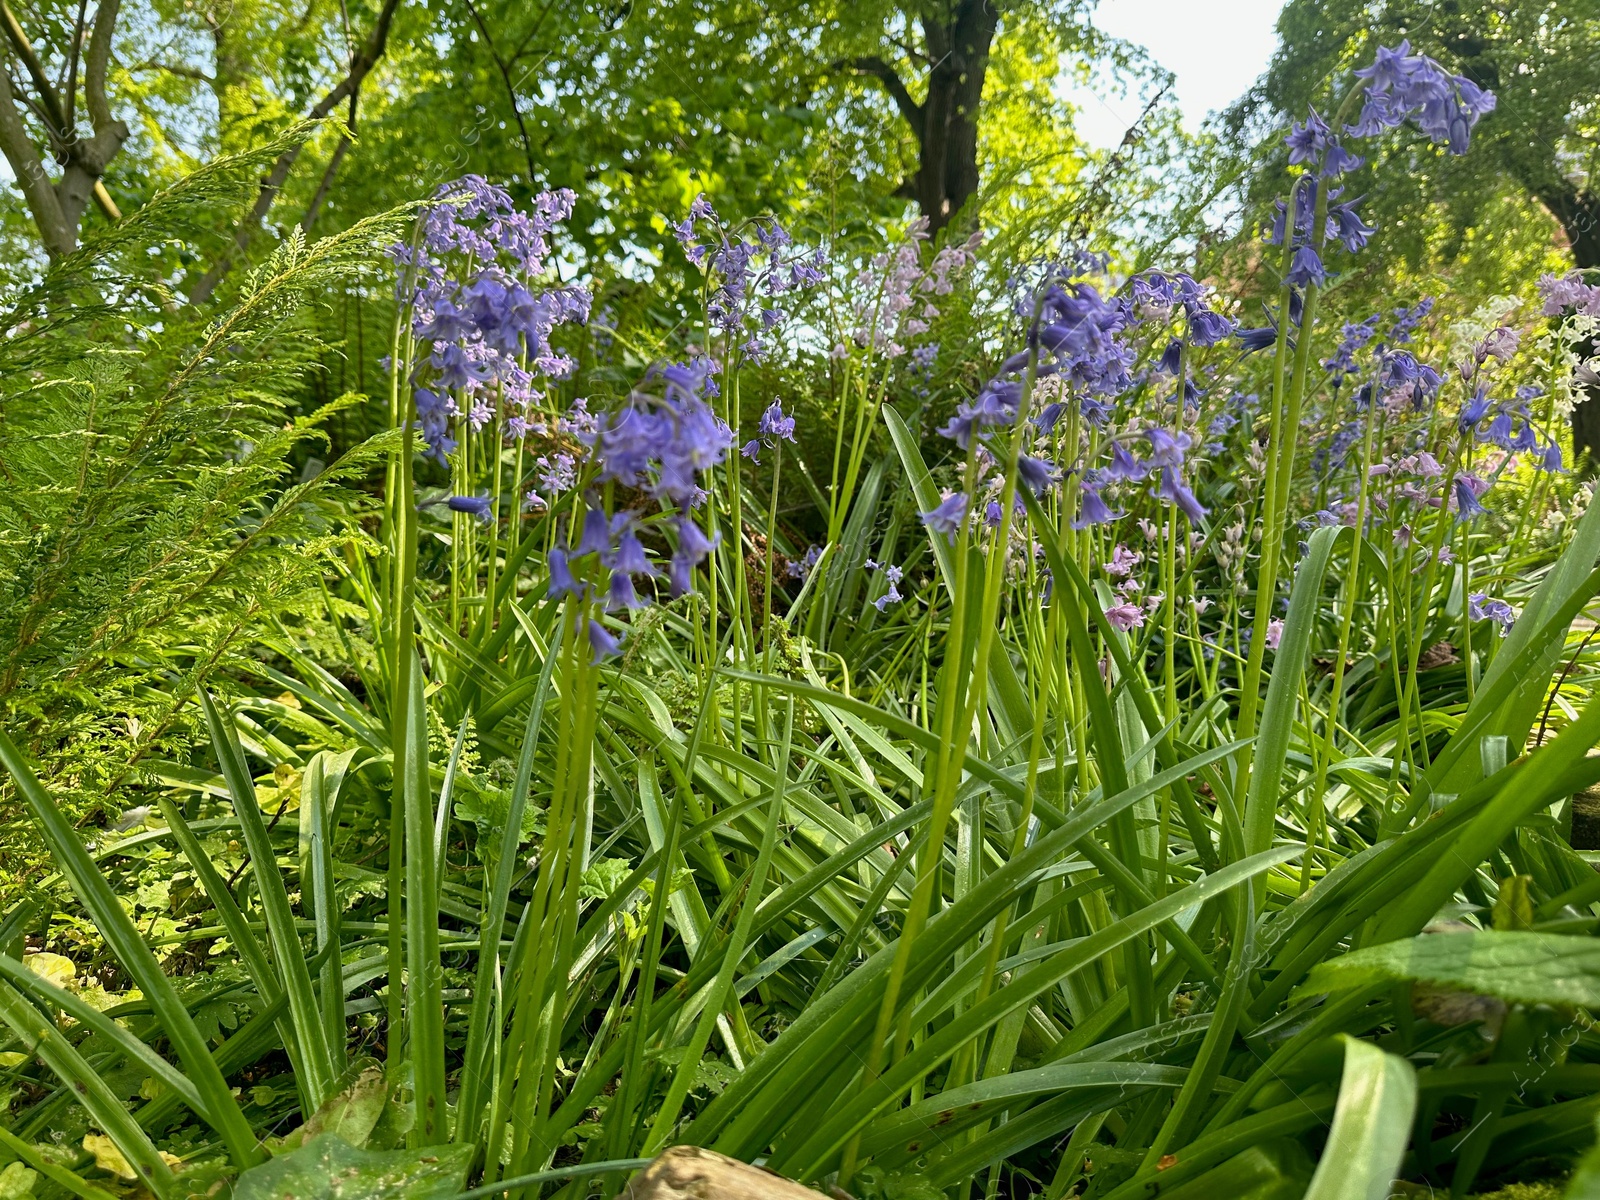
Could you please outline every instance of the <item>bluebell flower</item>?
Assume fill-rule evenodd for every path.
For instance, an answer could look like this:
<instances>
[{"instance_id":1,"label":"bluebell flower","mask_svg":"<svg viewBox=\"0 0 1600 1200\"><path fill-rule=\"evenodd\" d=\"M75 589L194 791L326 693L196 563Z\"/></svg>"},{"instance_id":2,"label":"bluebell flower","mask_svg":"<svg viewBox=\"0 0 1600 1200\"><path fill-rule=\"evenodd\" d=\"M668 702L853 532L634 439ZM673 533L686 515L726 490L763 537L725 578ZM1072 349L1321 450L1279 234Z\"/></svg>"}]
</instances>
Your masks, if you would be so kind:
<instances>
[{"instance_id":1,"label":"bluebell flower","mask_svg":"<svg viewBox=\"0 0 1600 1200\"><path fill-rule=\"evenodd\" d=\"M1489 420L1488 424L1477 431L1477 441L1490 443L1507 450L1512 449L1512 418L1510 413L1502 410Z\"/></svg>"},{"instance_id":2,"label":"bluebell flower","mask_svg":"<svg viewBox=\"0 0 1600 1200\"><path fill-rule=\"evenodd\" d=\"M1186 452L1192 444L1192 437L1186 432L1180 432L1175 435L1158 427L1148 427L1143 435L1150 444L1152 451L1146 467L1182 468Z\"/></svg>"},{"instance_id":3,"label":"bluebell flower","mask_svg":"<svg viewBox=\"0 0 1600 1200\"><path fill-rule=\"evenodd\" d=\"M1111 463L1101 472L1107 479L1133 481L1142 479L1148 474L1149 466L1135 460L1127 449L1120 442L1114 441L1111 444Z\"/></svg>"},{"instance_id":4,"label":"bluebell flower","mask_svg":"<svg viewBox=\"0 0 1600 1200\"><path fill-rule=\"evenodd\" d=\"M879 613L883 613L890 605L900 602L903 598L892 581L887 591L872 602Z\"/></svg>"},{"instance_id":5,"label":"bluebell flower","mask_svg":"<svg viewBox=\"0 0 1600 1200\"><path fill-rule=\"evenodd\" d=\"M1205 515L1207 511L1197 500L1190 489L1183 484L1176 469L1172 467L1164 467L1161 472L1160 481L1157 492L1158 497L1173 503L1193 522L1198 523Z\"/></svg>"},{"instance_id":6,"label":"bluebell flower","mask_svg":"<svg viewBox=\"0 0 1600 1200\"><path fill-rule=\"evenodd\" d=\"M1468 615L1471 620L1489 620L1497 622L1500 626L1499 633L1504 637L1516 620L1516 614L1504 600L1489 598L1484 592L1470 594L1468 601Z\"/></svg>"},{"instance_id":7,"label":"bluebell flower","mask_svg":"<svg viewBox=\"0 0 1600 1200\"><path fill-rule=\"evenodd\" d=\"M1253 353L1275 345L1278 334L1277 326L1268 325L1263 327L1238 330L1236 335L1241 344L1242 353Z\"/></svg>"},{"instance_id":8,"label":"bluebell flower","mask_svg":"<svg viewBox=\"0 0 1600 1200\"><path fill-rule=\"evenodd\" d=\"M779 402L775 400L763 413L758 424L758 432L761 437L794 441L796 436L796 422L794 417L785 415Z\"/></svg>"},{"instance_id":9,"label":"bluebell flower","mask_svg":"<svg viewBox=\"0 0 1600 1200\"><path fill-rule=\"evenodd\" d=\"M1159 359L1155 368L1157 373L1172 375L1176 375L1180 369L1182 347L1182 343L1175 339L1170 341Z\"/></svg>"},{"instance_id":10,"label":"bluebell flower","mask_svg":"<svg viewBox=\"0 0 1600 1200\"><path fill-rule=\"evenodd\" d=\"M1540 449L1536 434L1531 424L1524 420L1518 428L1515 434L1510 440L1508 448L1514 452L1525 453L1536 451Z\"/></svg>"},{"instance_id":11,"label":"bluebell flower","mask_svg":"<svg viewBox=\"0 0 1600 1200\"><path fill-rule=\"evenodd\" d=\"M446 502L451 511L472 515L482 522L488 523L493 520L493 504L487 495L451 495Z\"/></svg>"},{"instance_id":12,"label":"bluebell flower","mask_svg":"<svg viewBox=\"0 0 1600 1200\"><path fill-rule=\"evenodd\" d=\"M1302 245L1294 251L1290 271L1285 277L1285 283L1292 287L1322 286L1326 280L1326 274L1322 263L1315 250L1310 245Z\"/></svg>"},{"instance_id":13,"label":"bluebell flower","mask_svg":"<svg viewBox=\"0 0 1600 1200\"><path fill-rule=\"evenodd\" d=\"M1540 469L1548 472L1559 473L1564 471L1563 452L1558 442L1552 440L1545 448L1539 464Z\"/></svg>"},{"instance_id":14,"label":"bluebell flower","mask_svg":"<svg viewBox=\"0 0 1600 1200\"><path fill-rule=\"evenodd\" d=\"M607 611L617 611L647 607L647 603L638 597L631 575L625 571L615 570L611 573L608 588Z\"/></svg>"},{"instance_id":15,"label":"bluebell flower","mask_svg":"<svg viewBox=\"0 0 1600 1200\"><path fill-rule=\"evenodd\" d=\"M1489 511L1479 502L1480 488L1486 487L1483 481L1466 473L1457 473L1453 486L1458 520L1469 520L1485 514Z\"/></svg>"},{"instance_id":16,"label":"bluebell flower","mask_svg":"<svg viewBox=\"0 0 1600 1200\"><path fill-rule=\"evenodd\" d=\"M758 454L762 446L760 439L752 439L746 443L741 447L740 454L744 457L759 462Z\"/></svg>"},{"instance_id":17,"label":"bluebell flower","mask_svg":"<svg viewBox=\"0 0 1600 1200\"><path fill-rule=\"evenodd\" d=\"M1329 142L1329 127L1315 109L1311 109L1305 122L1292 125L1291 131L1285 138L1285 143L1290 152L1289 161L1291 165L1315 162L1321 157Z\"/></svg>"},{"instance_id":18,"label":"bluebell flower","mask_svg":"<svg viewBox=\"0 0 1600 1200\"><path fill-rule=\"evenodd\" d=\"M553 600L566 596L581 597L583 588L574 578L569 569L567 551L557 546L551 550L547 558L547 568L549 576L548 597Z\"/></svg>"},{"instance_id":19,"label":"bluebell flower","mask_svg":"<svg viewBox=\"0 0 1600 1200\"><path fill-rule=\"evenodd\" d=\"M954 543L967 514L970 498L966 493L954 492L932 510L918 514L932 532L944 534L950 542Z\"/></svg>"},{"instance_id":20,"label":"bluebell flower","mask_svg":"<svg viewBox=\"0 0 1600 1200\"><path fill-rule=\"evenodd\" d=\"M1486 393L1486 385L1480 385L1471 400L1464 404L1458 417L1458 427L1462 433L1471 432L1488 414L1492 404Z\"/></svg>"},{"instance_id":21,"label":"bluebell flower","mask_svg":"<svg viewBox=\"0 0 1600 1200\"><path fill-rule=\"evenodd\" d=\"M612 635L597 621L591 619L588 624L589 641L593 652L592 662L596 664L619 653L621 646L619 639Z\"/></svg>"},{"instance_id":22,"label":"bluebell flower","mask_svg":"<svg viewBox=\"0 0 1600 1200\"><path fill-rule=\"evenodd\" d=\"M1225 340L1232 335L1236 327L1236 322L1208 308L1200 308L1188 312L1188 336L1193 345L1203 347L1215 345Z\"/></svg>"},{"instance_id":23,"label":"bluebell flower","mask_svg":"<svg viewBox=\"0 0 1600 1200\"><path fill-rule=\"evenodd\" d=\"M1341 242L1347 251L1354 253L1363 248L1375 229L1365 224L1354 208L1356 201L1332 206L1329 210L1328 218L1331 234Z\"/></svg>"},{"instance_id":24,"label":"bluebell flower","mask_svg":"<svg viewBox=\"0 0 1600 1200\"><path fill-rule=\"evenodd\" d=\"M1324 178L1331 178L1358 169L1365 161L1362 157L1351 153L1337 140L1331 140L1328 145L1319 174Z\"/></svg>"},{"instance_id":25,"label":"bluebell flower","mask_svg":"<svg viewBox=\"0 0 1600 1200\"><path fill-rule=\"evenodd\" d=\"M1018 474L1021 482L1033 492L1035 496L1043 496L1055 482L1052 464L1046 460L1035 458L1025 454L1019 454L1017 460Z\"/></svg>"},{"instance_id":26,"label":"bluebell flower","mask_svg":"<svg viewBox=\"0 0 1600 1200\"><path fill-rule=\"evenodd\" d=\"M1079 514L1071 522L1073 529L1082 529L1094 525L1109 523L1118 519L1124 514L1115 512L1106 504L1099 491L1093 486L1086 482L1081 485Z\"/></svg>"},{"instance_id":27,"label":"bluebell flower","mask_svg":"<svg viewBox=\"0 0 1600 1200\"><path fill-rule=\"evenodd\" d=\"M581 537L577 546L572 552L574 557L582 557L589 554L602 554L610 548L611 541L609 521L604 511L596 507L591 507L586 510Z\"/></svg>"},{"instance_id":28,"label":"bluebell flower","mask_svg":"<svg viewBox=\"0 0 1600 1200\"><path fill-rule=\"evenodd\" d=\"M614 548L602 559L612 570L634 575L656 577L659 573L651 562L641 542L631 526L621 529Z\"/></svg>"},{"instance_id":29,"label":"bluebell flower","mask_svg":"<svg viewBox=\"0 0 1600 1200\"><path fill-rule=\"evenodd\" d=\"M1045 405L1029 419L1042 434L1048 435L1054 432L1055 427L1066 410L1066 405L1058 400Z\"/></svg>"},{"instance_id":30,"label":"bluebell flower","mask_svg":"<svg viewBox=\"0 0 1600 1200\"><path fill-rule=\"evenodd\" d=\"M678 554L682 556L694 567L706 559L720 540L720 534L715 538L708 538L695 521L686 515L681 515L674 521L678 536Z\"/></svg>"}]
</instances>

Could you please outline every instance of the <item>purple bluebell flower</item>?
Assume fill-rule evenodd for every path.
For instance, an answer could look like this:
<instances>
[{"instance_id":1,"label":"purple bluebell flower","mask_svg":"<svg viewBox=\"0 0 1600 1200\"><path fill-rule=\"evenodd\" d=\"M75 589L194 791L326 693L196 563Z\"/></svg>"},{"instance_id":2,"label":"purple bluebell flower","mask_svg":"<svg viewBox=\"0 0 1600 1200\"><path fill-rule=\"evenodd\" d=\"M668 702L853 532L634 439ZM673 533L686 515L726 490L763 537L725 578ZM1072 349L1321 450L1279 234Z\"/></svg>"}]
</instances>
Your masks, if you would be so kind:
<instances>
[{"instance_id":1,"label":"purple bluebell flower","mask_svg":"<svg viewBox=\"0 0 1600 1200\"><path fill-rule=\"evenodd\" d=\"M1507 450L1513 450L1512 416L1509 412L1502 410L1487 422L1487 425L1477 431L1477 441L1493 444Z\"/></svg>"},{"instance_id":2,"label":"purple bluebell flower","mask_svg":"<svg viewBox=\"0 0 1600 1200\"><path fill-rule=\"evenodd\" d=\"M1106 607L1103 614L1113 629L1124 632L1143 625L1145 621L1144 609L1136 603L1123 602Z\"/></svg>"},{"instance_id":3,"label":"purple bluebell flower","mask_svg":"<svg viewBox=\"0 0 1600 1200\"><path fill-rule=\"evenodd\" d=\"M1323 164L1319 172L1322 178L1333 178L1357 169L1366 161L1362 157L1349 152L1338 140L1331 140L1327 146Z\"/></svg>"},{"instance_id":4,"label":"purple bluebell flower","mask_svg":"<svg viewBox=\"0 0 1600 1200\"><path fill-rule=\"evenodd\" d=\"M1486 593L1472 593L1468 599L1469 618L1474 621L1489 620L1498 622L1500 635L1504 637L1516 620L1516 614L1506 602L1500 599L1489 598Z\"/></svg>"},{"instance_id":5,"label":"purple bluebell flower","mask_svg":"<svg viewBox=\"0 0 1600 1200\"><path fill-rule=\"evenodd\" d=\"M1180 368L1181 361L1182 343L1175 339L1170 341L1157 362L1155 369L1157 373L1169 375L1176 375Z\"/></svg>"},{"instance_id":6,"label":"purple bluebell flower","mask_svg":"<svg viewBox=\"0 0 1600 1200\"><path fill-rule=\"evenodd\" d=\"M1197 523L1205 516L1207 511L1197 500L1190 489L1183 484L1176 469L1165 466L1162 470L1157 494L1160 498L1175 504L1191 521Z\"/></svg>"},{"instance_id":7,"label":"purple bluebell flower","mask_svg":"<svg viewBox=\"0 0 1600 1200\"><path fill-rule=\"evenodd\" d=\"M572 575L568 563L568 556L565 549L557 547L551 550L547 559L547 566L549 577L548 597L553 600L566 596L581 598L582 588Z\"/></svg>"},{"instance_id":8,"label":"purple bluebell flower","mask_svg":"<svg viewBox=\"0 0 1600 1200\"><path fill-rule=\"evenodd\" d=\"M1025 454L1019 454L1017 464L1020 481L1032 491L1035 496L1043 496L1055 482L1053 465L1046 460L1035 458Z\"/></svg>"},{"instance_id":9,"label":"purple bluebell flower","mask_svg":"<svg viewBox=\"0 0 1600 1200\"><path fill-rule=\"evenodd\" d=\"M900 602L903 598L892 581L887 591L873 602L879 613L885 612L888 606Z\"/></svg>"},{"instance_id":10,"label":"purple bluebell flower","mask_svg":"<svg viewBox=\"0 0 1600 1200\"><path fill-rule=\"evenodd\" d=\"M1473 475L1463 472L1456 475L1453 486L1458 520L1469 520L1485 514L1489 511L1479 501L1479 497L1487 487L1487 483Z\"/></svg>"},{"instance_id":11,"label":"purple bluebell flower","mask_svg":"<svg viewBox=\"0 0 1600 1200\"><path fill-rule=\"evenodd\" d=\"M932 532L944 534L953 545L965 520L970 502L969 496L961 492L955 492L944 498L933 510L918 514Z\"/></svg>"},{"instance_id":12,"label":"purple bluebell flower","mask_svg":"<svg viewBox=\"0 0 1600 1200\"><path fill-rule=\"evenodd\" d=\"M608 588L607 611L619 611L647 607L647 603L638 596L630 574L624 571L615 571L611 573Z\"/></svg>"},{"instance_id":13,"label":"purple bluebell flower","mask_svg":"<svg viewBox=\"0 0 1600 1200\"><path fill-rule=\"evenodd\" d=\"M1029 419L1042 434L1048 435L1054 432L1055 428L1066 409L1066 404L1057 400L1045 405Z\"/></svg>"},{"instance_id":14,"label":"purple bluebell flower","mask_svg":"<svg viewBox=\"0 0 1600 1200\"><path fill-rule=\"evenodd\" d=\"M1142 480L1149 472L1149 465L1136 461L1131 454L1121 442L1113 441L1111 445L1111 462L1101 473L1108 479L1130 481Z\"/></svg>"},{"instance_id":15,"label":"purple bluebell flower","mask_svg":"<svg viewBox=\"0 0 1600 1200\"><path fill-rule=\"evenodd\" d=\"M609 632L597 621L591 619L588 624L589 641L593 652L592 662L596 664L619 653L621 649L620 640Z\"/></svg>"},{"instance_id":16,"label":"purple bluebell flower","mask_svg":"<svg viewBox=\"0 0 1600 1200\"><path fill-rule=\"evenodd\" d=\"M1322 286L1326 280L1326 273L1322 263L1315 250L1310 245L1302 245L1294 251L1290 271L1285 277L1285 283L1292 287Z\"/></svg>"},{"instance_id":17,"label":"purple bluebell flower","mask_svg":"<svg viewBox=\"0 0 1600 1200\"><path fill-rule=\"evenodd\" d=\"M471 515L485 524L494 520L493 503L487 495L451 495L446 502L451 511Z\"/></svg>"},{"instance_id":18,"label":"purple bluebell flower","mask_svg":"<svg viewBox=\"0 0 1600 1200\"><path fill-rule=\"evenodd\" d=\"M1109 523L1118 519L1124 514L1113 511L1105 502L1098 489L1087 482L1080 484L1080 506L1078 516L1070 523L1074 529L1082 529L1094 525Z\"/></svg>"},{"instance_id":19,"label":"purple bluebell flower","mask_svg":"<svg viewBox=\"0 0 1600 1200\"><path fill-rule=\"evenodd\" d=\"M609 550L611 541L609 521L604 511L596 507L590 507L585 514L582 532L578 545L572 552L574 557L582 557L589 554L601 554Z\"/></svg>"},{"instance_id":20,"label":"purple bluebell flower","mask_svg":"<svg viewBox=\"0 0 1600 1200\"><path fill-rule=\"evenodd\" d=\"M1311 109L1305 122L1292 125L1291 131L1285 138L1285 143L1290 152L1289 161L1291 165L1316 162L1323 154L1329 142L1330 129L1315 109Z\"/></svg>"},{"instance_id":21,"label":"purple bluebell flower","mask_svg":"<svg viewBox=\"0 0 1600 1200\"><path fill-rule=\"evenodd\" d=\"M775 400L763 413L758 425L758 432L761 437L776 440L781 440L795 441L796 423L794 417L785 415L779 402Z\"/></svg>"},{"instance_id":22,"label":"purple bluebell flower","mask_svg":"<svg viewBox=\"0 0 1600 1200\"><path fill-rule=\"evenodd\" d=\"M1188 336L1191 343L1196 346L1203 347L1215 345L1232 336L1237 324L1230 319L1208 308L1198 308L1188 312Z\"/></svg>"},{"instance_id":23,"label":"purple bluebell flower","mask_svg":"<svg viewBox=\"0 0 1600 1200\"><path fill-rule=\"evenodd\" d=\"M1278 335L1277 326L1269 325L1257 328L1239 329L1236 335L1241 344L1242 353L1253 353L1274 346Z\"/></svg>"},{"instance_id":24,"label":"purple bluebell flower","mask_svg":"<svg viewBox=\"0 0 1600 1200\"><path fill-rule=\"evenodd\" d=\"M1331 206L1328 215L1330 233L1340 241L1348 252L1354 253L1363 248L1375 229L1365 224L1354 208L1354 202Z\"/></svg>"},{"instance_id":25,"label":"purple bluebell flower","mask_svg":"<svg viewBox=\"0 0 1600 1200\"><path fill-rule=\"evenodd\" d=\"M1462 406L1458 419L1458 428L1464 433L1472 431L1488 414L1493 402L1488 398L1486 385L1480 385L1472 399Z\"/></svg>"},{"instance_id":26,"label":"purple bluebell flower","mask_svg":"<svg viewBox=\"0 0 1600 1200\"><path fill-rule=\"evenodd\" d=\"M1560 444L1556 441L1552 440L1544 449L1542 456L1538 464L1539 468L1545 471L1553 473L1559 473L1564 471L1563 453Z\"/></svg>"},{"instance_id":27,"label":"purple bluebell flower","mask_svg":"<svg viewBox=\"0 0 1600 1200\"><path fill-rule=\"evenodd\" d=\"M1185 454L1192 444L1192 438L1190 434L1181 431L1175 435L1162 428L1152 426L1146 429L1143 435L1150 444L1152 451L1146 467L1181 468L1185 460Z\"/></svg>"},{"instance_id":28,"label":"purple bluebell flower","mask_svg":"<svg viewBox=\"0 0 1600 1200\"><path fill-rule=\"evenodd\" d=\"M651 562L640 540L630 525L621 530L614 549L609 552L603 560L612 570L629 574L656 577L659 573Z\"/></svg>"}]
</instances>

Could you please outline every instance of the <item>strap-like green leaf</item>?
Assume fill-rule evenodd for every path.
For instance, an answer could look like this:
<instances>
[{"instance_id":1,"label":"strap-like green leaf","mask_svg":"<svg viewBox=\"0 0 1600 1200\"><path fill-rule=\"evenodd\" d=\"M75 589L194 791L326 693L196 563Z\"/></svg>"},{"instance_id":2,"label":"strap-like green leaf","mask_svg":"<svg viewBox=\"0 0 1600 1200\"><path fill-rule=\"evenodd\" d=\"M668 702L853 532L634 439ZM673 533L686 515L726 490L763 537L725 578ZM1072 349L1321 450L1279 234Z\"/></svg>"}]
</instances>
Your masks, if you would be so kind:
<instances>
[{"instance_id":1,"label":"strap-like green leaf","mask_svg":"<svg viewBox=\"0 0 1600 1200\"><path fill-rule=\"evenodd\" d=\"M1415 981L1520 1003L1600 1007L1600 939L1529 932L1478 931L1431 934L1365 948L1314 967L1298 992L1303 994L1328 992L1388 981Z\"/></svg>"},{"instance_id":2,"label":"strap-like green leaf","mask_svg":"<svg viewBox=\"0 0 1600 1200\"><path fill-rule=\"evenodd\" d=\"M1382 1200L1390 1195L1409 1141L1417 1097L1416 1073L1406 1060L1357 1039L1345 1037L1345 1061L1338 1100L1325 1150L1304 1200Z\"/></svg>"}]
</instances>

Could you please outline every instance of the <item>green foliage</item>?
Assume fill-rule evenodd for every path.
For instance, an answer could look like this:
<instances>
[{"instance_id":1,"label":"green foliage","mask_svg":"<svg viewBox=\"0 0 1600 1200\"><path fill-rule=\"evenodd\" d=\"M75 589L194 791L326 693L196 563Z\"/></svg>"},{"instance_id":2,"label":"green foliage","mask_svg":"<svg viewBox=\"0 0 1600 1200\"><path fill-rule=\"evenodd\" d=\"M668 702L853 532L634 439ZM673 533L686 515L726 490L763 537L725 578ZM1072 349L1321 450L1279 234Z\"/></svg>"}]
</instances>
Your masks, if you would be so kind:
<instances>
[{"instance_id":1,"label":"green foliage","mask_svg":"<svg viewBox=\"0 0 1600 1200\"><path fill-rule=\"evenodd\" d=\"M329 415L358 397L300 416L292 410L320 348L305 302L370 257L375 240L393 234L394 220L377 221L312 246L292 238L250 276L229 307L199 314L175 300L141 258L145 243L182 235L194 210L238 195L276 146L267 151L220 163L153 201L137 218L7 300L0 324L11 332L0 349L0 470L9 481L0 503L0 709L46 772L73 792L79 809L98 803L148 756L180 755L194 717L184 712L202 682L254 656L258 645L322 610L321 580L330 558L362 536L349 520L348 485L370 471L386 446L375 441L326 464L308 457Z\"/></svg>"}]
</instances>

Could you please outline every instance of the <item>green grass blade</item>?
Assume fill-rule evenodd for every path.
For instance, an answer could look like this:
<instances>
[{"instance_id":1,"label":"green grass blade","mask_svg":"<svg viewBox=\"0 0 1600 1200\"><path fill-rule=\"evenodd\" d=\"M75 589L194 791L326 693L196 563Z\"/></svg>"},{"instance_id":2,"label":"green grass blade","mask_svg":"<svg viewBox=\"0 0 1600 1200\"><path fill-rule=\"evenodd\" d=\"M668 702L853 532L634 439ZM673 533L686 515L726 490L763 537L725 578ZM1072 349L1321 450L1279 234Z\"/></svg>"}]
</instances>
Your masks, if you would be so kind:
<instances>
[{"instance_id":1,"label":"green grass blade","mask_svg":"<svg viewBox=\"0 0 1600 1200\"><path fill-rule=\"evenodd\" d=\"M0 763L12 776L18 792L49 847L57 865L123 967L145 995L201 1097L210 1122L223 1139L232 1161L242 1169L259 1161L265 1156L197 1027L151 950L144 942L104 876L100 874L69 822L7 734L0 730Z\"/></svg>"},{"instance_id":2,"label":"green grass blade","mask_svg":"<svg viewBox=\"0 0 1600 1200\"><path fill-rule=\"evenodd\" d=\"M457 1140L476 1140L482 1120L485 1091L496 1077L488 1064L489 1039L500 1032L493 1027L497 1011L494 999L498 991L500 937L518 867L517 851L532 780L533 764L556 661L560 658L560 643L567 625L558 621L545 657L524 728L506 825L497 854L495 874L482 915L480 951L472 1003L468 1016L468 1033L458 1101Z\"/></svg>"},{"instance_id":3,"label":"green grass blade","mask_svg":"<svg viewBox=\"0 0 1600 1200\"><path fill-rule=\"evenodd\" d=\"M1343 1074L1333 1121L1322 1157L1304 1200L1382 1200L1391 1195L1410 1137L1417 1098L1417 1075L1410 1063L1371 1044L1346 1036Z\"/></svg>"},{"instance_id":4,"label":"green grass blade","mask_svg":"<svg viewBox=\"0 0 1600 1200\"><path fill-rule=\"evenodd\" d=\"M202 1119L209 1119L199 1093L186 1076L117 1021L71 992L58 987L31 971L20 962L6 955L0 955L0 975L21 990L31 993L39 1000L58 1009L122 1052L131 1063L136 1063L162 1084L171 1089Z\"/></svg>"},{"instance_id":5,"label":"green grass blade","mask_svg":"<svg viewBox=\"0 0 1600 1200\"><path fill-rule=\"evenodd\" d=\"M333 824L332 815L355 751L349 750L334 754L325 751L315 755L308 764L302 778L302 806L300 814L301 882L303 903L308 904L315 923L318 953L324 958L319 977L321 1019L335 1077L341 1077L347 1064L347 1035L340 941L341 905L337 897L332 850Z\"/></svg>"},{"instance_id":6,"label":"green grass blade","mask_svg":"<svg viewBox=\"0 0 1600 1200\"><path fill-rule=\"evenodd\" d=\"M434 816L428 757L427 713L421 664L413 647L402 675L407 694L401 710L401 744L397 747L396 802L404 809L404 897L407 1045L413 1073L417 1112L411 1143L417 1147L442 1144L448 1136L445 1094L445 1055L441 963L439 953L438 892L433 854Z\"/></svg>"},{"instance_id":7,"label":"green grass blade","mask_svg":"<svg viewBox=\"0 0 1600 1200\"><path fill-rule=\"evenodd\" d=\"M1294 727L1302 679L1308 657L1310 642L1319 614L1323 582L1333 550L1344 528L1326 527L1312 532L1309 552L1299 566L1291 592L1290 606L1267 688L1243 816L1246 854L1260 853L1272 844L1284 765ZM1258 902L1265 892L1257 887Z\"/></svg>"},{"instance_id":8,"label":"green grass blade","mask_svg":"<svg viewBox=\"0 0 1600 1200\"><path fill-rule=\"evenodd\" d=\"M176 1183L171 1170L121 1100L61 1032L9 984L0 981L0 1018L19 1038L29 1054L36 1055L62 1080L96 1125L106 1133L145 1186L161 1200L172 1194Z\"/></svg>"},{"instance_id":9,"label":"green grass blade","mask_svg":"<svg viewBox=\"0 0 1600 1200\"><path fill-rule=\"evenodd\" d=\"M336 1077L321 1014L314 993L304 951L275 852L233 724L225 717L204 689L198 693L215 752L234 805L253 870L274 961L281 976L300 1053L299 1068L307 1074L305 1088L314 1111L332 1093Z\"/></svg>"}]
</instances>

